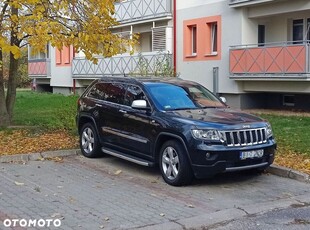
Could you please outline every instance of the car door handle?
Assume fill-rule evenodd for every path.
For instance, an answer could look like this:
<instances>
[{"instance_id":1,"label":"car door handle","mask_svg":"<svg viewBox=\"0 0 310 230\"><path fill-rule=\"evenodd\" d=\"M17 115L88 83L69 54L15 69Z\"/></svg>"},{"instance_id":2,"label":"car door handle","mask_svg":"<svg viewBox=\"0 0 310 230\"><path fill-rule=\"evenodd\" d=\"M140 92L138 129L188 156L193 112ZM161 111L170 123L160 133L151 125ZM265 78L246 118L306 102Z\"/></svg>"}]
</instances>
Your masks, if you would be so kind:
<instances>
[{"instance_id":1,"label":"car door handle","mask_svg":"<svg viewBox=\"0 0 310 230\"><path fill-rule=\"evenodd\" d=\"M124 110L119 110L120 113L122 113L126 114L128 112Z\"/></svg>"},{"instance_id":2,"label":"car door handle","mask_svg":"<svg viewBox=\"0 0 310 230\"><path fill-rule=\"evenodd\" d=\"M101 104L96 104L98 103L94 104L99 107L103 107L102 106Z\"/></svg>"}]
</instances>

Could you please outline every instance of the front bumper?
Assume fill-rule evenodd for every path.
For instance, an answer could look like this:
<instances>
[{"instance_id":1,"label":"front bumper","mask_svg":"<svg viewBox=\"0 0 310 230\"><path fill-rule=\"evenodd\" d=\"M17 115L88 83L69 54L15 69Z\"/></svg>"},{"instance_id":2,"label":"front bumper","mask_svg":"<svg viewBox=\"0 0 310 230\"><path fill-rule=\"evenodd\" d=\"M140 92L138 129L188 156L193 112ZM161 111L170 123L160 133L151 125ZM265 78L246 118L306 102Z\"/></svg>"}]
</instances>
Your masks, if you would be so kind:
<instances>
[{"instance_id":1,"label":"front bumper","mask_svg":"<svg viewBox=\"0 0 310 230\"><path fill-rule=\"evenodd\" d=\"M191 156L192 167L194 174L197 178L201 178L210 177L220 173L252 169L255 168L259 168L261 169L266 168L273 163L275 155L276 149L276 142L270 141L269 143L262 145L240 148L234 148L230 149L221 147L217 148L213 146L211 147L205 147L201 148L201 146L197 148L194 154L190 154ZM243 151L257 150L259 149L263 149L264 153L262 157L258 158L250 158L244 160L240 159L240 152ZM208 152L209 157L205 157Z\"/></svg>"}]
</instances>

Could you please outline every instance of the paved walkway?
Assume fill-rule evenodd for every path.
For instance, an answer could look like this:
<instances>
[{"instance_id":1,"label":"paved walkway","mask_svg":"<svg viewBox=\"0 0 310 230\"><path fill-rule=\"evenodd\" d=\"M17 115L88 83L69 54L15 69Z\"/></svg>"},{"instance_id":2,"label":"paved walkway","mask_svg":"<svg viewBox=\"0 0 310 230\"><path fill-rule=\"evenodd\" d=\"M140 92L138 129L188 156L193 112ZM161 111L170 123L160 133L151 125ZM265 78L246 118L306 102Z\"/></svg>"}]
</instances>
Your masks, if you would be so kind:
<instances>
[{"instance_id":1,"label":"paved walkway","mask_svg":"<svg viewBox=\"0 0 310 230\"><path fill-rule=\"evenodd\" d=\"M52 225L43 229L138 229L173 229L210 227L222 222L263 213L271 210L310 204L310 184L268 174L258 175L247 175L243 173L226 174L207 180L196 180L193 185L185 187L173 187L164 183L157 169L143 167L112 157L89 159L75 155L59 159L39 161L29 161L25 163L0 163L0 229L8 229L8 219L26 220L28 225L30 220L61 220L61 226L57 228ZM310 225L305 223L304 229L309 229ZM10 229L35 229L33 228L14 228ZM24 220L18 224L25 224Z\"/></svg>"}]
</instances>

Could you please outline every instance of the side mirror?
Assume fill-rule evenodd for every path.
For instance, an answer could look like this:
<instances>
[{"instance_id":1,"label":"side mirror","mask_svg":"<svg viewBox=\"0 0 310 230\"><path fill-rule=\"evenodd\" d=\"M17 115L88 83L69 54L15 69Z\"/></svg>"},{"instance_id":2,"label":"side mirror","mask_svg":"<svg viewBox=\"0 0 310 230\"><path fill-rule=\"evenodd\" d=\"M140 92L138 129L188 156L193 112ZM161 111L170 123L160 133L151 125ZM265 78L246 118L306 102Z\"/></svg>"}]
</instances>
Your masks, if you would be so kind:
<instances>
[{"instance_id":1,"label":"side mirror","mask_svg":"<svg viewBox=\"0 0 310 230\"><path fill-rule=\"evenodd\" d=\"M227 102L227 101L225 97L221 97L219 98L225 105Z\"/></svg>"},{"instance_id":2,"label":"side mirror","mask_svg":"<svg viewBox=\"0 0 310 230\"><path fill-rule=\"evenodd\" d=\"M146 100L134 100L132 103L131 107L135 109L140 109L144 110L148 109L147 103Z\"/></svg>"}]
</instances>

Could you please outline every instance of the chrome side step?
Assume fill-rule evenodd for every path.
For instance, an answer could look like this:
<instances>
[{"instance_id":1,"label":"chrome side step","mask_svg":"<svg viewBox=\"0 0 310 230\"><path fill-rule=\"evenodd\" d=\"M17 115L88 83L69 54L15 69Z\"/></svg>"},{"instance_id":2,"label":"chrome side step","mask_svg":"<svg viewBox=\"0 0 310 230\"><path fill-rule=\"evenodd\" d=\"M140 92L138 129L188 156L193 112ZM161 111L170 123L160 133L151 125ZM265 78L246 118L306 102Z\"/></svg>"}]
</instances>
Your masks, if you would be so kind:
<instances>
[{"instance_id":1,"label":"chrome side step","mask_svg":"<svg viewBox=\"0 0 310 230\"><path fill-rule=\"evenodd\" d=\"M146 160L131 156L128 155L120 152L104 148L104 147L101 148L102 152L103 152L110 155L126 160L143 166L152 166L155 164Z\"/></svg>"}]
</instances>

